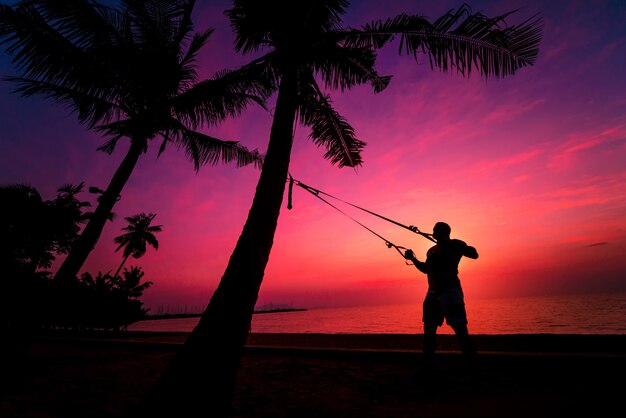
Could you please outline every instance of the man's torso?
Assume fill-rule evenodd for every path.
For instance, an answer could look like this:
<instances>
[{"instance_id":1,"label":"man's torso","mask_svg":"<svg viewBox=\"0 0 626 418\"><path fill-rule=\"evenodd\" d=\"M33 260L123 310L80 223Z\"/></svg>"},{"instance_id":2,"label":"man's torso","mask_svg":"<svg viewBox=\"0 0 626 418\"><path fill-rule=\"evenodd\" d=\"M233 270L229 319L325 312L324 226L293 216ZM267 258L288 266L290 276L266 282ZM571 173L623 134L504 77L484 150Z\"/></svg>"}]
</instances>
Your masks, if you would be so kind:
<instances>
[{"instance_id":1,"label":"man's torso","mask_svg":"<svg viewBox=\"0 0 626 418\"><path fill-rule=\"evenodd\" d=\"M467 247L466 243L460 240L453 239L449 241L439 243L428 250L426 262L429 270L428 277L429 289L434 290L441 290L455 287L460 288L461 286L458 276L458 265Z\"/></svg>"}]
</instances>

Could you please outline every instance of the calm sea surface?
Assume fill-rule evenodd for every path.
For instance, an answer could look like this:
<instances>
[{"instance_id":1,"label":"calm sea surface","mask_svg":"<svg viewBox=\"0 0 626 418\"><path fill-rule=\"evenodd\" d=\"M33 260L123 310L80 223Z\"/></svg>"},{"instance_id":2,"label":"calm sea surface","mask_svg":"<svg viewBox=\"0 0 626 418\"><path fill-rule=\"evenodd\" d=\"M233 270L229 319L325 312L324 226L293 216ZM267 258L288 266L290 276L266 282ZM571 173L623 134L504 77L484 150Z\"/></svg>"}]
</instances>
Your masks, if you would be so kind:
<instances>
[{"instance_id":1,"label":"calm sea surface","mask_svg":"<svg viewBox=\"0 0 626 418\"><path fill-rule=\"evenodd\" d=\"M466 300L470 332L474 334L528 334L539 333L562 334L626 334L626 292L606 295L586 295L505 299ZM257 314L253 315L252 332L259 333L347 333L368 334L383 333L410 334L422 332L421 316L422 312L421 303L416 304L309 309L304 311ZM130 326L128 330L143 331L161 331L186 332L191 331L198 322L198 318L180 318L178 319L148 320L138 322ZM438 331L443 334L452 334L451 328L445 325Z\"/></svg>"}]
</instances>

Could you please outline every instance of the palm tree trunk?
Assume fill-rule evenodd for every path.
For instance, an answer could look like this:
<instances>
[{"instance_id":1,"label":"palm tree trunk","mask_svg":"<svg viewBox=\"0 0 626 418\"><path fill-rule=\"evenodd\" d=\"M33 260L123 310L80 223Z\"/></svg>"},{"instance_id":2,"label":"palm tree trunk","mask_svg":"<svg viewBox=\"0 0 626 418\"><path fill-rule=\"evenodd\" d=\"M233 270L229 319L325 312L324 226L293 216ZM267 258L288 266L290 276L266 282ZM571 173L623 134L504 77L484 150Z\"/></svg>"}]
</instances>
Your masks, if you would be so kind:
<instances>
[{"instance_id":1,"label":"palm tree trunk","mask_svg":"<svg viewBox=\"0 0 626 418\"><path fill-rule=\"evenodd\" d=\"M54 279L72 279L77 276L88 256L95 246L100 236L106 222L123 188L131 174L144 148L145 141L139 141L133 140L127 153L111 180L106 190L98 200L99 203L81 234L72 247L72 248L57 272Z\"/></svg>"},{"instance_id":2,"label":"palm tree trunk","mask_svg":"<svg viewBox=\"0 0 626 418\"><path fill-rule=\"evenodd\" d=\"M118 275L120 271L130 255L131 254L126 254L128 255L125 255L120 265L116 271L113 277L113 279L117 278Z\"/></svg>"},{"instance_id":3,"label":"palm tree trunk","mask_svg":"<svg viewBox=\"0 0 626 418\"><path fill-rule=\"evenodd\" d=\"M141 409L144 416L181 416L190 417L225 416L231 405L236 375L247 338L255 305L273 243L287 178L292 146L292 135L297 106L297 87L295 74L285 74L281 80L268 148L257 188L248 217L221 281L203 315L181 349L172 360L144 401Z\"/></svg>"}]
</instances>

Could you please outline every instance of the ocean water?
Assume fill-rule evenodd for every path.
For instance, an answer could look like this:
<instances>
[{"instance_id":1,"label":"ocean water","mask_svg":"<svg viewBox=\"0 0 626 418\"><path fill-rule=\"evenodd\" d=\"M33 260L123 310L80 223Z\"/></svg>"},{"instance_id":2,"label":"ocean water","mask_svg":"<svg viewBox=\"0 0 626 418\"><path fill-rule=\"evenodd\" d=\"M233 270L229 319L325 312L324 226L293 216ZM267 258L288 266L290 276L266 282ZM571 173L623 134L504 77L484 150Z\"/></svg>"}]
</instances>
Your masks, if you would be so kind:
<instances>
[{"instance_id":1,"label":"ocean water","mask_svg":"<svg viewBox=\"0 0 626 418\"><path fill-rule=\"evenodd\" d=\"M501 299L466 300L470 332L474 334L626 334L626 293L598 295L580 295L549 297L533 297ZM374 334L380 333L407 334L422 333L421 317L422 310L421 303L413 304L325 308L312 308L302 311L254 314L250 331L257 333L323 333L336 334L341 333ZM198 322L198 317L141 321L129 326L129 331L153 331L190 332ZM439 332L443 334L454 333L445 323Z\"/></svg>"}]
</instances>

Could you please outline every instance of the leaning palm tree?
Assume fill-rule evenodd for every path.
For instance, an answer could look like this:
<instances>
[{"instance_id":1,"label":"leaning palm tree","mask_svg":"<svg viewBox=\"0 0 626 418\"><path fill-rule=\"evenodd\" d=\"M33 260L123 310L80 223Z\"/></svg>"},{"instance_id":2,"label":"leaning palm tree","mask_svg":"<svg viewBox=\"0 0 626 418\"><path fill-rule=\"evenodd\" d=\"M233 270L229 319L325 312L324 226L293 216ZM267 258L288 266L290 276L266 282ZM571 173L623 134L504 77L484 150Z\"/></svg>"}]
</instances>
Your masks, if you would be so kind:
<instances>
[{"instance_id":1,"label":"leaning palm tree","mask_svg":"<svg viewBox=\"0 0 626 418\"><path fill-rule=\"evenodd\" d=\"M501 77L514 74L519 68L534 64L541 36L540 19L531 19L517 26L506 26L506 15L490 18L470 11L467 5L432 22L422 17L403 14L386 20L376 20L357 29L341 27L341 18L350 2L341 0L305 0L286 2L278 0L235 0L232 8L226 11L236 36L236 51L260 54L249 66L275 75L278 81L278 91L266 156L248 218L220 282L199 322L145 399L144 410L184 416L207 416L208 410L219 416L228 409L240 360L250 327L253 312L270 254L288 175L294 128L296 121L310 128L310 139L326 150L325 157L340 167L356 167L362 164L361 153L365 143L357 138L354 130L333 106L330 96L322 89L344 90L369 82L376 92L381 92L391 79L381 75L375 69L376 51L396 38L400 39L400 52L419 60L423 54L434 69L459 71L464 76L475 70L485 77Z\"/></svg>"},{"instance_id":2,"label":"leaning palm tree","mask_svg":"<svg viewBox=\"0 0 626 418\"><path fill-rule=\"evenodd\" d=\"M162 231L161 225L151 225L156 215L155 213L146 214L142 213L129 217L124 218L129 224L121 229L127 232L114 238L114 242L118 245L116 252L123 248L123 259L112 279L115 281L120 271L131 254L136 259L141 257L146 253L148 244L157 250L159 244L155 234Z\"/></svg>"},{"instance_id":3,"label":"leaning palm tree","mask_svg":"<svg viewBox=\"0 0 626 418\"><path fill-rule=\"evenodd\" d=\"M91 0L23 0L12 6L0 4L0 44L11 57L20 75L6 78L17 86L16 92L24 96L39 95L68 106L86 126L103 134L107 141L98 149L111 154L123 137L129 141L126 154L99 199L98 204L81 234L57 272L55 278L75 278L100 236L106 222L137 162L153 139L160 139L159 156L170 142L183 148L198 170L202 164L234 161L238 167L254 163L259 168L263 158L256 150L251 151L233 141L224 141L202 133L197 130L203 124L214 125L231 116L239 114L252 102L261 103L271 91L261 77L249 70L221 71L214 78L198 81L196 71L198 54L209 38L213 30L194 33L191 17L194 0L121 0L121 8L111 8Z\"/></svg>"}]
</instances>

